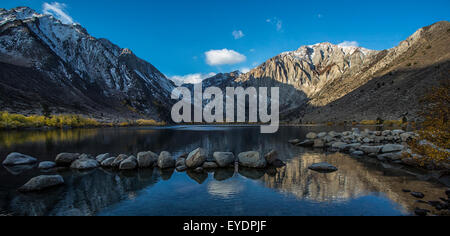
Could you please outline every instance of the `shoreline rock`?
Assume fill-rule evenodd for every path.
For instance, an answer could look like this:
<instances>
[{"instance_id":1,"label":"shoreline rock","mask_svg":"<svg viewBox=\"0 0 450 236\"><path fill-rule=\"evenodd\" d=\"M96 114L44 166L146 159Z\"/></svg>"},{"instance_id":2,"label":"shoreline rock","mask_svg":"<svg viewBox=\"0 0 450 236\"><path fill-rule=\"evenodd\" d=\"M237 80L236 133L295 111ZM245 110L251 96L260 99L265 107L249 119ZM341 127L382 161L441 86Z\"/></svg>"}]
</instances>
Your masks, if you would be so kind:
<instances>
[{"instance_id":1,"label":"shoreline rock","mask_svg":"<svg viewBox=\"0 0 450 236\"><path fill-rule=\"evenodd\" d=\"M117 157L111 157L107 159L102 162L101 161L101 166L104 167L111 167L112 164L116 158Z\"/></svg>"},{"instance_id":2,"label":"shoreline rock","mask_svg":"<svg viewBox=\"0 0 450 236\"><path fill-rule=\"evenodd\" d=\"M368 129L361 131L357 128L353 128L352 131L346 131L341 133L333 131L329 132L324 132L317 134L308 132L307 139L303 140L295 139L289 140L289 143L297 146L317 148L322 148L332 152L344 152L349 154L354 157L360 157L365 156L376 159L383 162L387 162L432 170L450 170L450 163L437 163L429 161L425 161L425 165L420 161L425 158L414 154L415 158L407 158L405 154L411 154L411 150L408 147L406 142L413 140L418 134L411 132L406 132L402 130L397 130L371 131ZM316 139L308 139L314 137Z\"/></svg>"}]
</instances>

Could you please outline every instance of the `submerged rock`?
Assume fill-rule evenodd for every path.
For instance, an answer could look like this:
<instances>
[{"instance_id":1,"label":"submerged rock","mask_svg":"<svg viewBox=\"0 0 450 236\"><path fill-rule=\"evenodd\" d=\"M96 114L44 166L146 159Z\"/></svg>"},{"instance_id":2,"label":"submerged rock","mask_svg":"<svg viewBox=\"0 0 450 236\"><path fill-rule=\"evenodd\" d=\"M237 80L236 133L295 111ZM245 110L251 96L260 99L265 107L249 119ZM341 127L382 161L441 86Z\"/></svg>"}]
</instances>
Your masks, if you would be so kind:
<instances>
[{"instance_id":1,"label":"submerged rock","mask_svg":"<svg viewBox=\"0 0 450 236\"><path fill-rule=\"evenodd\" d=\"M347 145L347 143L341 142L335 142L331 144L331 147L334 149L344 149Z\"/></svg>"},{"instance_id":2,"label":"submerged rock","mask_svg":"<svg viewBox=\"0 0 450 236\"><path fill-rule=\"evenodd\" d=\"M197 148L196 150L192 151L189 155L186 160L186 166L189 168L194 168L202 166L205 161L206 161L207 157L207 151L202 148Z\"/></svg>"},{"instance_id":3,"label":"submerged rock","mask_svg":"<svg viewBox=\"0 0 450 236\"><path fill-rule=\"evenodd\" d=\"M170 153L166 151L162 151L158 159L158 167L161 169L174 168L176 163L175 159L173 159Z\"/></svg>"},{"instance_id":4,"label":"submerged rock","mask_svg":"<svg viewBox=\"0 0 450 236\"><path fill-rule=\"evenodd\" d=\"M159 157L157 154L150 151L146 151L148 152L142 152L138 153L137 158L137 163L139 168L146 168L153 167L157 162L159 158Z\"/></svg>"},{"instance_id":5,"label":"submerged rock","mask_svg":"<svg viewBox=\"0 0 450 236\"><path fill-rule=\"evenodd\" d=\"M44 175L42 176L34 177L24 185L21 188L17 189L21 192L28 192L39 191L56 186L64 184L64 179L59 175Z\"/></svg>"},{"instance_id":6,"label":"submerged rock","mask_svg":"<svg viewBox=\"0 0 450 236\"><path fill-rule=\"evenodd\" d=\"M336 167L328 163L324 162L322 163L317 163L312 165L307 168L314 171L323 172L334 172L338 170Z\"/></svg>"},{"instance_id":7,"label":"submerged rock","mask_svg":"<svg viewBox=\"0 0 450 236\"><path fill-rule=\"evenodd\" d=\"M6 166L22 165L26 165L33 164L37 162L37 159L33 157L23 154L15 152L10 154L9 154L3 162L2 164Z\"/></svg>"},{"instance_id":8,"label":"submerged rock","mask_svg":"<svg viewBox=\"0 0 450 236\"><path fill-rule=\"evenodd\" d=\"M61 153L59 154L58 154L55 160L55 163L59 166L70 166L72 163L73 162L79 158L80 154L76 153Z\"/></svg>"},{"instance_id":9,"label":"submerged rock","mask_svg":"<svg viewBox=\"0 0 450 236\"><path fill-rule=\"evenodd\" d=\"M43 161L45 162L40 162L38 166L39 169L48 170L46 169L51 169L56 167L56 163L55 162L47 161Z\"/></svg>"},{"instance_id":10,"label":"submerged rock","mask_svg":"<svg viewBox=\"0 0 450 236\"><path fill-rule=\"evenodd\" d=\"M219 166L220 167L227 167L235 163L235 157L233 153L231 152L215 152L213 155L213 157L216 162Z\"/></svg>"},{"instance_id":11,"label":"submerged rock","mask_svg":"<svg viewBox=\"0 0 450 236\"><path fill-rule=\"evenodd\" d=\"M250 151L248 152L240 153L238 156L239 164L242 166L252 168L265 168L267 165L267 163L264 157L261 156L259 152L254 151Z\"/></svg>"}]
</instances>

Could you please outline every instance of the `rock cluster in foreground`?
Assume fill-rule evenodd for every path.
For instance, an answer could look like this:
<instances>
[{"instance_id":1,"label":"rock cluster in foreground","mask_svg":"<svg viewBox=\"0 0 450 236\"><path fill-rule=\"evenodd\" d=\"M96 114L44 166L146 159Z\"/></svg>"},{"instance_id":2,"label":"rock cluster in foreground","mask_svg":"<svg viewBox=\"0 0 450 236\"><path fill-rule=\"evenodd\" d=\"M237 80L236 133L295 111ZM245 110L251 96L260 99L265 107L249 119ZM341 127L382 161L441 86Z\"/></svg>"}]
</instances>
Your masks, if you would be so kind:
<instances>
[{"instance_id":1,"label":"rock cluster in foreground","mask_svg":"<svg viewBox=\"0 0 450 236\"><path fill-rule=\"evenodd\" d=\"M280 160L276 151L272 151L263 156L258 152L252 151L241 153L236 157L232 152L214 152L211 160L206 150L202 148L198 148L193 151L182 155L176 159L172 156L170 152L164 151L159 154L149 151L139 153L135 156L130 156L123 154L113 157L108 153L99 155L95 157L89 154L69 153L61 153L57 155L54 162L47 161L39 163L38 168L46 171L58 168L69 168L75 170L89 170L101 167L127 171L138 169L149 168L170 169L176 168L177 171L182 172L188 170L192 170L196 172L202 172L205 170L220 168L234 167L237 162L240 167L263 169L271 166L276 167L280 167L285 164ZM22 192L28 192L39 191L64 184L63 178L58 175L42 175L32 179L18 190ZM23 165L37 162L37 159L29 156L18 153L10 153L3 163L10 165Z\"/></svg>"},{"instance_id":2,"label":"rock cluster in foreground","mask_svg":"<svg viewBox=\"0 0 450 236\"><path fill-rule=\"evenodd\" d=\"M374 131L367 130L361 131L357 128L351 130L353 131L348 131L340 133L335 131L318 133L308 133L305 140L296 139L290 140L287 142L297 146L326 149L331 151L348 153L352 156L356 157L363 156L367 156L378 159L380 161L413 166L419 166L420 163L415 159L411 158L406 158L407 154L411 154L412 152L408 147L407 143L419 136L413 132L406 132L402 130L396 130ZM426 167L429 169L450 169L447 163L427 163Z\"/></svg>"}]
</instances>

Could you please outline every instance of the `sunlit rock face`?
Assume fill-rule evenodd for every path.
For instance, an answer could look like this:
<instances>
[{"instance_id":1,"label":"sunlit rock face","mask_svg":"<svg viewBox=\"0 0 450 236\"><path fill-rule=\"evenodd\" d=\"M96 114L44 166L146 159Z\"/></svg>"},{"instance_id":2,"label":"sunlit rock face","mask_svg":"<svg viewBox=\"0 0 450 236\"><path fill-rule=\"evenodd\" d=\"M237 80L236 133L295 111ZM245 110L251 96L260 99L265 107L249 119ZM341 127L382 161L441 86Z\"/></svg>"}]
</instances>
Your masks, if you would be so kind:
<instances>
[{"instance_id":1,"label":"sunlit rock face","mask_svg":"<svg viewBox=\"0 0 450 236\"><path fill-rule=\"evenodd\" d=\"M385 120L393 120L406 113L412 118L417 118L420 105L419 101L421 96L426 93L428 89L439 84L439 82L448 78L450 65L450 50L448 46L450 25L449 21L442 21L429 26L422 28L395 47L381 51L371 50L362 47L335 45L328 43L321 43L313 45L303 46L296 50L282 53L268 60L247 73L242 74L222 75L205 80L208 85L216 85L222 87L229 81L227 85L252 86L280 86L280 102L281 120L297 122L316 122L345 121L370 119L375 120L379 117Z\"/></svg>"},{"instance_id":2,"label":"sunlit rock face","mask_svg":"<svg viewBox=\"0 0 450 236\"><path fill-rule=\"evenodd\" d=\"M322 88L324 84L337 78L346 73L351 73L357 71L365 64L369 63L377 52L360 47L340 46L329 43L322 43L314 45L301 47L295 51L283 53L267 61L258 67L243 75L238 79L241 81L256 79L270 78L279 82L291 85L304 92L307 96L311 96Z\"/></svg>"},{"instance_id":3,"label":"sunlit rock face","mask_svg":"<svg viewBox=\"0 0 450 236\"><path fill-rule=\"evenodd\" d=\"M275 176L265 175L262 180L267 187L273 188L286 193L295 195L298 199L303 199L315 202L345 202L360 197L373 194L383 194L393 201L398 203L411 212L417 207L427 207L422 204L421 205L411 198L410 194L403 192L404 189L421 189L427 194L429 199L439 199L443 193L441 186L431 183L419 181L415 176L399 174L399 170L386 165L386 169L374 168L380 163L369 163L356 159L351 158L347 155L338 153L333 154L309 153L304 153L299 158L295 158L288 162L286 166L279 169ZM308 166L325 161L337 167L339 171L325 174L308 170Z\"/></svg>"}]
</instances>

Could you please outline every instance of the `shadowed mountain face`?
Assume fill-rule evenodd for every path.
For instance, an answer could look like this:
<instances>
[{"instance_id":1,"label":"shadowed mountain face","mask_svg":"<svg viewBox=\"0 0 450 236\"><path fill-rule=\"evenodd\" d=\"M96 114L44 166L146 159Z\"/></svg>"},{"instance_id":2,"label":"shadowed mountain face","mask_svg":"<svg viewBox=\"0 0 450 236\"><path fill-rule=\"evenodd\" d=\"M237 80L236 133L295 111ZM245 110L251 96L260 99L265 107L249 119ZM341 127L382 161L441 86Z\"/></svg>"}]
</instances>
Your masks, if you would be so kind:
<instances>
[{"instance_id":1,"label":"shadowed mountain face","mask_svg":"<svg viewBox=\"0 0 450 236\"><path fill-rule=\"evenodd\" d=\"M122 117L126 118L139 117L148 117L159 120L167 120L171 103L166 101L175 85L150 64L136 57L130 50L120 48L105 39L97 39L89 35L86 30L77 24L69 25L62 23L50 15L41 15L26 6L13 9L0 11L0 110L8 110L14 112L20 112L39 113L42 104L46 104L55 112L70 112L88 114L98 117L105 116L109 118Z\"/></svg>"},{"instance_id":2,"label":"shadowed mountain face","mask_svg":"<svg viewBox=\"0 0 450 236\"><path fill-rule=\"evenodd\" d=\"M203 91L209 87L219 87L225 96L226 88L230 87L234 88L241 87L245 88L254 87L259 94L259 88L267 88L268 94L267 101L269 105L268 109L269 115L271 111L270 103L271 105L271 87L279 87L279 103L280 119L282 120L297 113L305 108L306 103L308 100L307 96L303 91L296 89L293 85L268 78L255 79L244 81L239 81L239 78L244 75L237 71L229 73L222 73L206 79L202 83ZM239 103L235 100L235 120L238 107L246 107L246 120L248 121L249 114L248 103L249 98L247 96L245 104ZM193 84L185 84L182 86L189 88L193 94ZM207 100L203 100L203 106L205 106L211 101ZM223 102L223 107L226 108L226 100L224 97ZM223 113L226 117L226 112Z\"/></svg>"}]
</instances>

